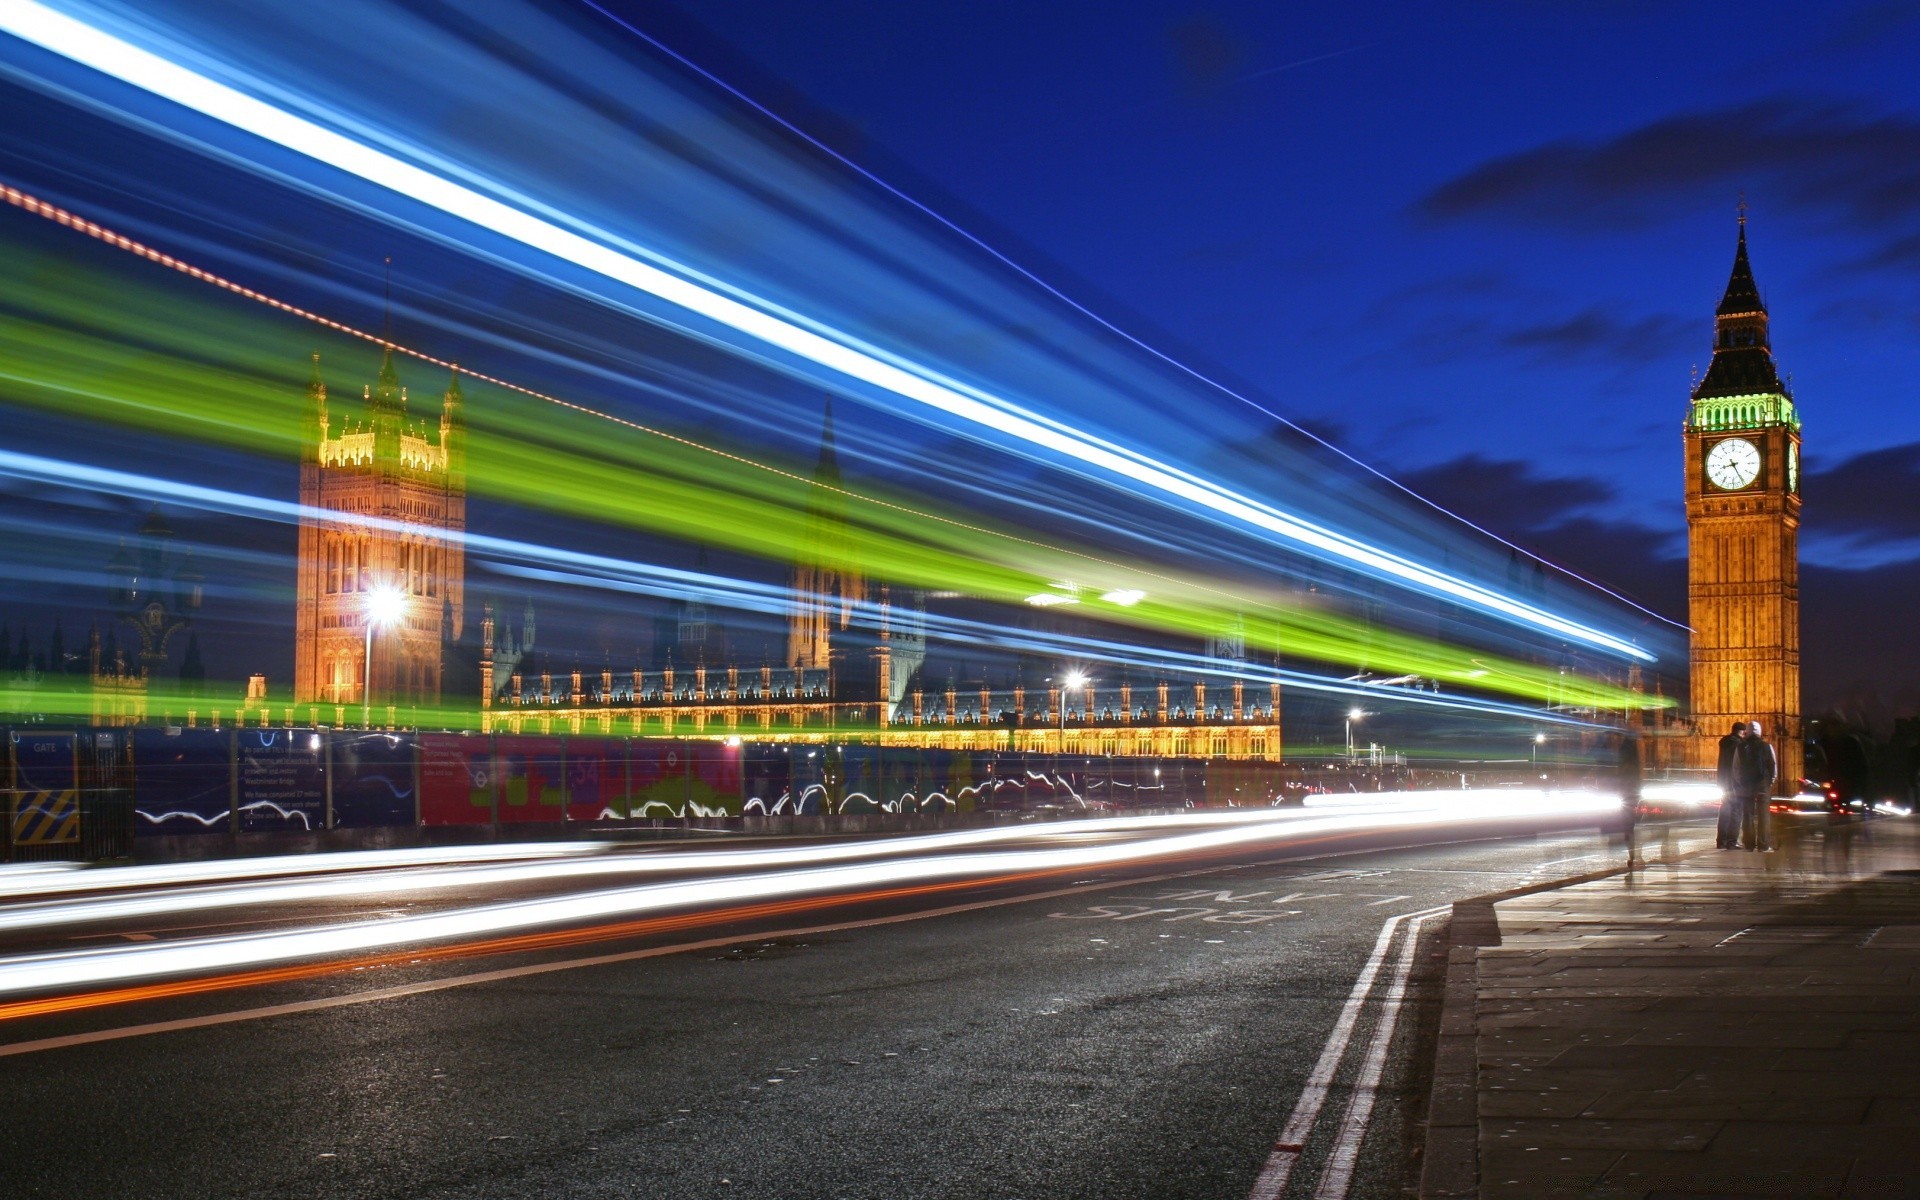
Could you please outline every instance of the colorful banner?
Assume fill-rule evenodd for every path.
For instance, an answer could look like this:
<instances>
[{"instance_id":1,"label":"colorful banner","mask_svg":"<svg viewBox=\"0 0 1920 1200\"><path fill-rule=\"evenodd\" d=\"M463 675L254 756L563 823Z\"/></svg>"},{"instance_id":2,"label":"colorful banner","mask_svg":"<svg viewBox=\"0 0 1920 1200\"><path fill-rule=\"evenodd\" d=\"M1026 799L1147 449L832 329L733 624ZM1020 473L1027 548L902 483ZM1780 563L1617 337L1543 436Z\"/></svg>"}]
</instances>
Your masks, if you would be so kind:
<instances>
[{"instance_id":1,"label":"colorful banner","mask_svg":"<svg viewBox=\"0 0 1920 1200\"><path fill-rule=\"evenodd\" d=\"M689 782L686 744L675 740L657 739L635 739L629 745L630 799L631 815L635 818L676 818L688 815L687 803Z\"/></svg>"},{"instance_id":2,"label":"colorful banner","mask_svg":"<svg viewBox=\"0 0 1920 1200\"><path fill-rule=\"evenodd\" d=\"M239 823L242 832L323 829L325 820L325 783L321 734L314 730L270 729L238 729Z\"/></svg>"},{"instance_id":3,"label":"colorful banner","mask_svg":"<svg viewBox=\"0 0 1920 1200\"><path fill-rule=\"evenodd\" d=\"M690 761L689 780L689 815L703 817L738 816L741 810L742 768L743 748L739 745L698 739L687 744Z\"/></svg>"},{"instance_id":4,"label":"colorful banner","mask_svg":"<svg viewBox=\"0 0 1920 1200\"><path fill-rule=\"evenodd\" d=\"M337 731L330 735L333 778L333 814L335 827L413 826L417 820L414 767L415 747L413 735L372 732L356 733Z\"/></svg>"},{"instance_id":5,"label":"colorful banner","mask_svg":"<svg viewBox=\"0 0 1920 1200\"><path fill-rule=\"evenodd\" d=\"M502 735L494 739L494 759L499 795L498 819L502 823L518 823L556 821L564 819L565 777L561 738L553 737Z\"/></svg>"},{"instance_id":6,"label":"colorful banner","mask_svg":"<svg viewBox=\"0 0 1920 1200\"><path fill-rule=\"evenodd\" d=\"M573 821L625 820L627 813L626 780L626 750L624 742L614 739L590 738L568 738L565 743L566 817Z\"/></svg>"},{"instance_id":7,"label":"colorful banner","mask_svg":"<svg viewBox=\"0 0 1920 1200\"><path fill-rule=\"evenodd\" d=\"M492 759L492 739L483 735L422 734L418 737L422 825L458 825L491 823L494 819L499 790Z\"/></svg>"},{"instance_id":8,"label":"colorful banner","mask_svg":"<svg viewBox=\"0 0 1920 1200\"><path fill-rule=\"evenodd\" d=\"M170 729L137 729L133 732L135 827L137 835L165 835L225 832L229 829L232 800L232 733L226 730Z\"/></svg>"}]
</instances>

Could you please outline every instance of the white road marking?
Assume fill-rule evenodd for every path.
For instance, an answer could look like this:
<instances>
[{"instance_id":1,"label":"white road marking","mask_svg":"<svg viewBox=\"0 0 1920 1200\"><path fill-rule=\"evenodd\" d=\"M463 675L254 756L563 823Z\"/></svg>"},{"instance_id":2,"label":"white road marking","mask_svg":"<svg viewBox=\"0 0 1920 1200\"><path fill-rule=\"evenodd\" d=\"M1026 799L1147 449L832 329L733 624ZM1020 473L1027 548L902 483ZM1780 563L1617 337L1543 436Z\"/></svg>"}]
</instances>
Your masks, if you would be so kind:
<instances>
[{"instance_id":1,"label":"white road marking","mask_svg":"<svg viewBox=\"0 0 1920 1200\"><path fill-rule=\"evenodd\" d=\"M1250 1192L1248 1200L1277 1200L1284 1192L1293 1169L1325 1103L1334 1078L1373 985L1401 923L1412 917L1436 916L1447 909L1437 908L1390 917L1385 923L1285 1126L1284 1126Z\"/></svg>"},{"instance_id":2,"label":"white road marking","mask_svg":"<svg viewBox=\"0 0 1920 1200\"><path fill-rule=\"evenodd\" d=\"M1352 1097L1314 1200L1345 1200L1353 1179L1359 1153L1370 1122L1386 1060L1397 1027L1423 924L1440 914L1431 912L1415 916L1408 925L1366 1056L1353 1085Z\"/></svg>"}]
</instances>

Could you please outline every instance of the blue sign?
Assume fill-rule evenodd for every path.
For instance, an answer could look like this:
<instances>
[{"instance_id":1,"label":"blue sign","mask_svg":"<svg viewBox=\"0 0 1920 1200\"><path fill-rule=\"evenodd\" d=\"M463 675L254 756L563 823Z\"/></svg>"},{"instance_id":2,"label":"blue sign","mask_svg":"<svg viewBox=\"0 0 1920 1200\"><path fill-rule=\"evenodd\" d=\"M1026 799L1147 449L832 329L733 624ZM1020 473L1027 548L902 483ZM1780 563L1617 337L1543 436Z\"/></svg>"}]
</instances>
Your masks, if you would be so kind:
<instances>
[{"instance_id":1,"label":"blue sign","mask_svg":"<svg viewBox=\"0 0 1920 1200\"><path fill-rule=\"evenodd\" d=\"M241 831L313 831L325 827L325 786L321 735L315 730L245 729L237 731L239 763L239 818Z\"/></svg>"},{"instance_id":2,"label":"blue sign","mask_svg":"<svg viewBox=\"0 0 1920 1200\"><path fill-rule=\"evenodd\" d=\"M138 835L189 834L227 831L231 812L231 733L223 731L170 728L134 730L135 828Z\"/></svg>"}]
</instances>

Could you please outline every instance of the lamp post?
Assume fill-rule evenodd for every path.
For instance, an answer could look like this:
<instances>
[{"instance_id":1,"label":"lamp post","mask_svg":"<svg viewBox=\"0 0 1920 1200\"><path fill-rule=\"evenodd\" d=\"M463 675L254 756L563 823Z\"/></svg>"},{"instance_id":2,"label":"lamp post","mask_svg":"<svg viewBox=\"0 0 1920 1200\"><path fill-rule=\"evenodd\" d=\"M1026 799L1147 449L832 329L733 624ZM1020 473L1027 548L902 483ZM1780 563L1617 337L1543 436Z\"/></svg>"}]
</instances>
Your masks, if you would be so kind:
<instances>
[{"instance_id":1,"label":"lamp post","mask_svg":"<svg viewBox=\"0 0 1920 1200\"><path fill-rule=\"evenodd\" d=\"M1532 759L1533 765L1537 768L1539 748L1546 741L1546 734L1537 732L1532 739Z\"/></svg>"},{"instance_id":2,"label":"lamp post","mask_svg":"<svg viewBox=\"0 0 1920 1200\"><path fill-rule=\"evenodd\" d=\"M1355 745L1353 737L1353 724L1367 715L1361 708L1353 707L1346 715L1346 747L1347 757L1351 762L1355 756Z\"/></svg>"},{"instance_id":3,"label":"lamp post","mask_svg":"<svg viewBox=\"0 0 1920 1200\"><path fill-rule=\"evenodd\" d=\"M1077 671L1070 671L1063 677L1058 715L1059 728L1062 735L1061 753L1065 753L1065 743L1064 739L1067 698L1069 692L1087 685L1088 678L1084 673Z\"/></svg>"},{"instance_id":4,"label":"lamp post","mask_svg":"<svg viewBox=\"0 0 1920 1200\"><path fill-rule=\"evenodd\" d=\"M375 627L389 625L403 614L405 603L405 595L395 589L377 588L367 594L365 607L366 625L363 670L363 727L370 728L371 694L371 663Z\"/></svg>"}]
</instances>

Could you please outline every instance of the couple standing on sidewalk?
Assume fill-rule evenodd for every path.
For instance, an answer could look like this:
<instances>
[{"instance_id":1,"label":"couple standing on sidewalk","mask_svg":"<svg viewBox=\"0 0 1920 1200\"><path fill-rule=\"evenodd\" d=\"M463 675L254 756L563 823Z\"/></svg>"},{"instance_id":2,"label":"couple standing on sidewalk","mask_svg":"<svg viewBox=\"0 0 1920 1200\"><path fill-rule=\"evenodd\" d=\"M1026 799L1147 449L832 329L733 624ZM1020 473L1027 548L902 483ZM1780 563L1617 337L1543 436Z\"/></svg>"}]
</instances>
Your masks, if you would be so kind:
<instances>
[{"instance_id":1,"label":"couple standing on sidewalk","mask_svg":"<svg viewBox=\"0 0 1920 1200\"><path fill-rule=\"evenodd\" d=\"M1734 722L1731 731L1720 739L1717 776L1723 797L1719 817L1716 845L1721 849L1772 850L1769 798L1779 769L1773 748L1765 739L1759 722Z\"/></svg>"}]
</instances>

